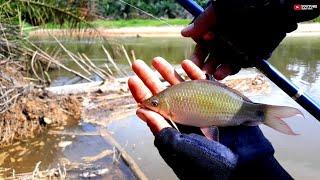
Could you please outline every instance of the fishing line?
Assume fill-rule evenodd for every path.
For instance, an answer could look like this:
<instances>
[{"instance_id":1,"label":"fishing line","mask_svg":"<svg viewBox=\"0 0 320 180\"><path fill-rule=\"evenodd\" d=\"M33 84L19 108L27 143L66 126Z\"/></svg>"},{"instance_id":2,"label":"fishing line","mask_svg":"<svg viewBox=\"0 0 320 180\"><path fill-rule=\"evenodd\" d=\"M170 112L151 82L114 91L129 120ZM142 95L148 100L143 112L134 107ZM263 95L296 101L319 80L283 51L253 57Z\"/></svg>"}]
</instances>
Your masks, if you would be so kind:
<instances>
[{"instance_id":1,"label":"fishing line","mask_svg":"<svg viewBox=\"0 0 320 180\"><path fill-rule=\"evenodd\" d=\"M174 26L170 24L166 21L153 15L153 14L147 12L129 3L122 0L118 0L121 2L137 10L142 12L147 15L155 19L160 21L169 26L173 27Z\"/></svg>"}]
</instances>

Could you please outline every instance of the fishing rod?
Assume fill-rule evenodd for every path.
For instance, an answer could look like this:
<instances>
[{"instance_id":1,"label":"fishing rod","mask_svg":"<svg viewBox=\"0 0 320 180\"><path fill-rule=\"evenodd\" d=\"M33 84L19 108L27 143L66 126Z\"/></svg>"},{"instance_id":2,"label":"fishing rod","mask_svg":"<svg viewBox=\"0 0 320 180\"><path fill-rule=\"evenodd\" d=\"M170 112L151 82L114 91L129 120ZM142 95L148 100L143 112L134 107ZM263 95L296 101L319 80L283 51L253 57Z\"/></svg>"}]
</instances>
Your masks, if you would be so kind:
<instances>
[{"instance_id":1,"label":"fishing rod","mask_svg":"<svg viewBox=\"0 0 320 180\"><path fill-rule=\"evenodd\" d=\"M319 121L320 121L320 105L313 101L312 98L300 91L298 87L296 86L291 82L280 72L268 62L264 59L256 62L256 67L262 72L272 81L288 95L312 115ZM176 0L179 4L195 17L199 16L204 10L202 7L192 0Z\"/></svg>"}]
</instances>

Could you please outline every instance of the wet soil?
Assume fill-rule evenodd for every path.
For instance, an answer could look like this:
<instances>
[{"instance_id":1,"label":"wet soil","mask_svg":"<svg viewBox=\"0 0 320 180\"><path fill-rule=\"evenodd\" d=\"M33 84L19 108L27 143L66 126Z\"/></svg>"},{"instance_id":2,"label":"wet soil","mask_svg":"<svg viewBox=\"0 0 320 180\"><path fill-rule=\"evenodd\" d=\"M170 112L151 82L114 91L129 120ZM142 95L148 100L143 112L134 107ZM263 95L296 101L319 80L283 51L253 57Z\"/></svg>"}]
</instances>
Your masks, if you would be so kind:
<instances>
[{"instance_id":1,"label":"wet soil","mask_svg":"<svg viewBox=\"0 0 320 180\"><path fill-rule=\"evenodd\" d=\"M32 138L39 134L42 130L48 126L63 126L77 123L80 119L82 106L80 101L74 96L54 96L40 86L37 86L27 80L19 67L19 64L0 65L0 108L1 112L0 117L0 148L13 144L13 143L26 138Z\"/></svg>"},{"instance_id":2,"label":"wet soil","mask_svg":"<svg viewBox=\"0 0 320 180\"><path fill-rule=\"evenodd\" d=\"M26 138L32 138L41 132L45 127L50 126L63 126L77 123L81 117L81 103L76 97L72 96L50 96L46 91L39 89L34 89L26 95L19 97L15 104L4 113L0 117L0 147L12 144L14 142Z\"/></svg>"}]
</instances>

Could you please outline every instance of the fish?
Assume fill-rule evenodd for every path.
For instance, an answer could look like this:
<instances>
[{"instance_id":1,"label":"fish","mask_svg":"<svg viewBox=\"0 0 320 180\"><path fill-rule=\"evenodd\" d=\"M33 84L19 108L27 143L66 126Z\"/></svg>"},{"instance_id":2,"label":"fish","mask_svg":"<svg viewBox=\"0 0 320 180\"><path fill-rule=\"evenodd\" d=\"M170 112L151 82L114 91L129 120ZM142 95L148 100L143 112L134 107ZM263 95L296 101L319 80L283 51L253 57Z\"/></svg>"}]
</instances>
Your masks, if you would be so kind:
<instances>
[{"instance_id":1,"label":"fish","mask_svg":"<svg viewBox=\"0 0 320 180\"><path fill-rule=\"evenodd\" d=\"M297 115L303 115L301 111L293 107L273 105L257 103L253 102L248 98L237 91L217 81L201 80L194 80L190 81L187 81L171 86L157 94L143 101L140 105L140 107L147 108L160 114L164 117L176 123L191 126L200 127L203 131L205 135L209 133L208 128L213 127L221 127L245 125L250 126L256 126L260 124L264 124L282 133L289 135L298 135L282 120L285 118Z\"/></svg>"}]
</instances>

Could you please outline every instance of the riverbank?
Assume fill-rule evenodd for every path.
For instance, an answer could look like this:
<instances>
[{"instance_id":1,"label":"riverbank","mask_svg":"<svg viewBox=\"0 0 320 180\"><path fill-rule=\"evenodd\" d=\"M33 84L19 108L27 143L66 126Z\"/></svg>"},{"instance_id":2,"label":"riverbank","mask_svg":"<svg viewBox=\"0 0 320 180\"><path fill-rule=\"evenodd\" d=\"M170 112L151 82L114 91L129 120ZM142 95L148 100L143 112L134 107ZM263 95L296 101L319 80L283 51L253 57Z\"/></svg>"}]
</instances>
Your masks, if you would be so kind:
<instances>
[{"instance_id":1,"label":"riverbank","mask_svg":"<svg viewBox=\"0 0 320 180\"><path fill-rule=\"evenodd\" d=\"M47 37L51 35L59 37L60 36L65 36L68 34L72 36L91 37L97 36L108 37L181 37L181 31L184 26L164 26L156 27L150 26L152 27L134 27L112 28L82 29L81 30L65 29L40 29L30 32L30 37ZM293 32L288 34L288 37L301 37L320 36L320 23L302 23L298 25L298 29Z\"/></svg>"}]
</instances>

